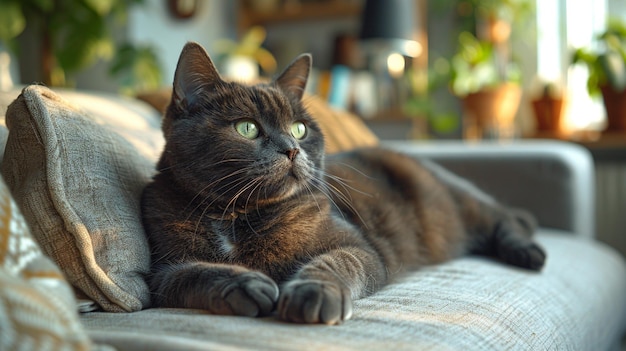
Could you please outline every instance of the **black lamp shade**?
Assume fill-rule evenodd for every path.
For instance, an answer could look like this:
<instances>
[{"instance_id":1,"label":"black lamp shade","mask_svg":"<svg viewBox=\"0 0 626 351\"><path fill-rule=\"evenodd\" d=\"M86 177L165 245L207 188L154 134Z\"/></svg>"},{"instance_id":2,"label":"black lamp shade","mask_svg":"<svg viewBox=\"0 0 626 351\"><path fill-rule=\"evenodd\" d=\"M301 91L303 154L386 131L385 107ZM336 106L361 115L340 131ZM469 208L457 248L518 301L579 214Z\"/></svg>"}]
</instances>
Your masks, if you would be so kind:
<instances>
[{"instance_id":1,"label":"black lamp shade","mask_svg":"<svg viewBox=\"0 0 626 351\"><path fill-rule=\"evenodd\" d=\"M362 26L360 36L361 40L380 39L394 40L396 39L415 40L414 35L414 0L366 0L362 15Z\"/></svg>"}]
</instances>

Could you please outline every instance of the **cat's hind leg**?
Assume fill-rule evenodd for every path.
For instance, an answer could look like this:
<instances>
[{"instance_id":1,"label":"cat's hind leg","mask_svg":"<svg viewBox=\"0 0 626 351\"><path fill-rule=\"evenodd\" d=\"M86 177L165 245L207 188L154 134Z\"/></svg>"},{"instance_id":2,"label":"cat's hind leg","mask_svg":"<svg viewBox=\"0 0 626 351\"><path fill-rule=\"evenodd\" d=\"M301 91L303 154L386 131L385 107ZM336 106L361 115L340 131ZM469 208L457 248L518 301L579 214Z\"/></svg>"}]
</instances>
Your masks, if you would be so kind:
<instances>
[{"instance_id":1,"label":"cat's hind leg","mask_svg":"<svg viewBox=\"0 0 626 351\"><path fill-rule=\"evenodd\" d=\"M470 253L493 256L508 264L531 270L540 270L545 263L546 255L544 251L532 238L537 226L537 221L531 213L523 210L508 208L500 203L467 180L432 162L423 160L422 164L448 188L453 199L457 206L468 236L467 241L467 248Z\"/></svg>"},{"instance_id":2,"label":"cat's hind leg","mask_svg":"<svg viewBox=\"0 0 626 351\"><path fill-rule=\"evenodd\" d=\"M536 219L529 213L522 210L509 210L509 215L503 219L496 222L493 229L492 238L495 254L498 258L507 263L516 266L532 270L539 270L544 266L546 258L545 251L536 243L532 239L532 234L536 227Z\"/></svg>"}]
</instances>

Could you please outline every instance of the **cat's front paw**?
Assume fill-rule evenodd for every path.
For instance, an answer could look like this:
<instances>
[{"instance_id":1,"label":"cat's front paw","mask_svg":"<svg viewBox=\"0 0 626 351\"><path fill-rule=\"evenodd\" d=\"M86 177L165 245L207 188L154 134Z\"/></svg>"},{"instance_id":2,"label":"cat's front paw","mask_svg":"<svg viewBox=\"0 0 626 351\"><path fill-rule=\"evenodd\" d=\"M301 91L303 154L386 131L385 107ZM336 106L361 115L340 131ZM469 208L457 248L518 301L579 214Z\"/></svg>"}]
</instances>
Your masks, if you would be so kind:
<instances>
[{"instance_id":1,"label":"cat's front paw","mask_svg":"<svg viewBox=\"0 0 626 351\"><path fill-rule=\"evenodd\" d=\"M286 284L282 289L278 305L278 313L280 318L288 322L301 323L320 323L332 325L337 324L350 318L352 313L352 300L348 291L334 283L326 281L308 280L295 280Z\"/></svg>"},{"instance_id":2,"label":"cat's front paw","mask_svg":"<svg viewBox=\"0 0 626 351\"><path fill-rule=\"evenodd\" d=\"M261 273L257 272L246 272L225 280L217 284L214 288L209 300L209 310L213 313L223 315L236 315L254 317L266 315L270 314L273 310L279 294L279 290L276 284L272 279Z\"/></svg>"}]
</instances>

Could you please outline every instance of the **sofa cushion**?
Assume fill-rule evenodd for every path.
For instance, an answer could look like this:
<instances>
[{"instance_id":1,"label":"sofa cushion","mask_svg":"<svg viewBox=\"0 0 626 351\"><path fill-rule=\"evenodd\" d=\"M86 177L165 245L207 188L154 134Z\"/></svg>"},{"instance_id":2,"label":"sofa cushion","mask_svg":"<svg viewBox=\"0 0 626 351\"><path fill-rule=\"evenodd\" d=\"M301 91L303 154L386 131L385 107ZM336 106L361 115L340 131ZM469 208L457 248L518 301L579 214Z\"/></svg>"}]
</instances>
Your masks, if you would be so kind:
<instances>
[{"instance_id":1,"label":"sofa cushion","mask_svg":"<svg viewBox=\"0 0 626 351\"><path fill-rule=\"evenodd\" d=\"M305 95L303 102L308 111L316 120L319 124L325 139L325 151L328 153L334 153L348 150L360 147L373 146L378 144L378 139L359 117L348 112L334 109L328 105L328 103L319 97L311 95Z\"/></svg>"},{"instance_id":2,"label":"sofa cushion","mask_svg":"<svg viewBox=\"0 0 626 351\"><path fill-rule=\"evenodd\" d=\"M546 250L548 259L542 272L532 272L501 264L483 257L465 257L410 273L370 297L355 301L353 318L338 326L302 325L280 322L275 317L255 318L210 315L206 311L174 309L151 309L124 315L97 312L80 315L89 334L94 340L115 346L119 351L140 349L159 350L359 350L606 350L615 347L626 327L626 266L622 257L614 250L602 244L563 232L542 230L537 239Z\"/></svg>"},{"instance_id":3,"label":"sofa cushion","mask_svg":"<svg viewBox=\"0 0 626 351\"><path fill-rule=\"evenodd\" d=\"M0 179L0 334L0 350L40 350L44 349L87 350L93 346L79 321L73 293L58 267L44 255L32 236L16 204L13 200L4 182Z\"/></svg>"},{"instance_id":4,"label":"sofa cushion","mask_svg":"<svg viewBox=\"0 0 626 351\"><path fill-rule=\"evenodd\" d=\"M1 172L31 227L34 236L48 256L56 261L80 296L86 296L107 311L137 311L149 304L149 292L143 276L149 269L149 249L143 230L140 215L140 194L154 171L154 162L160 150L159 139L146 144L145 125L155 123L146 120L145 116L116 104L108 104L92 97L89 104L92 113L73 105L44 86L28 86L8 109L6 119L10 131Z\"/></svg>"}]
</instances>

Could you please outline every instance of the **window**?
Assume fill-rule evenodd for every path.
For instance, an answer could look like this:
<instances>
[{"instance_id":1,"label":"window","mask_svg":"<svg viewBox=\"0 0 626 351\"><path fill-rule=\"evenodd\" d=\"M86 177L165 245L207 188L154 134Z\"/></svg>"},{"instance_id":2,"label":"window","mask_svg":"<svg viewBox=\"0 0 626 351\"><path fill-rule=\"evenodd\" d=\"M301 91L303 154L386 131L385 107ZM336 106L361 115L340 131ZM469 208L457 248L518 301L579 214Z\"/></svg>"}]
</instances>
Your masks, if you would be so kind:
<instances>
[{"instance_id":1,"label":"window","mask_svg":"<svg viewBox=\"0 0 626 351\"><path fill-rule=\"evenodd\" d=\"M554 83L565 88L569 98L569 107L565 115L566 125L569 129L601 129L605 122L605 113L600 98L590 98L586 86L588 72L584 66L570 66L571 54L575 48L583 47L594 48L594 39L596 35L604 30L609 16L616 16L626 19L626 3L622 0L536 0L537 14L537 75L542 82Z\"/></svg>"}]
</instances>

